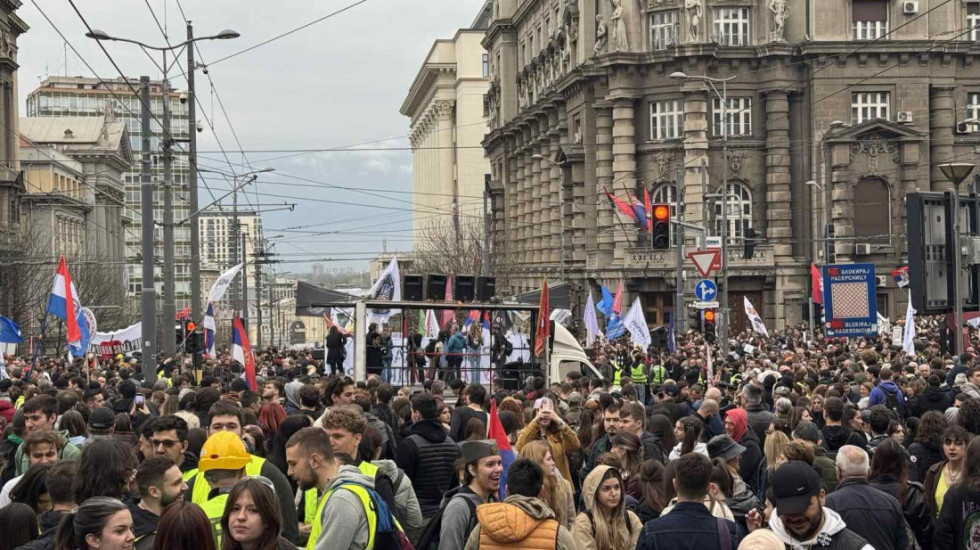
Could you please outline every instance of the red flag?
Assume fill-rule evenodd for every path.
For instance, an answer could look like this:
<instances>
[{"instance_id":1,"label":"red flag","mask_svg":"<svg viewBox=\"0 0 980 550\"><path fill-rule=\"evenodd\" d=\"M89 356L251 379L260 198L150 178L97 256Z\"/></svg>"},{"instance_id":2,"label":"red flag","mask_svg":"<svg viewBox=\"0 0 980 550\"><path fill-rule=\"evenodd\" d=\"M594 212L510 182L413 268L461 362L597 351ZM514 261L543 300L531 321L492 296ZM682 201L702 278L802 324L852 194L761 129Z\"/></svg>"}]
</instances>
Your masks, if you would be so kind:
<instances>
[{"instance_id":1,"label":"red flag","mask_svg":"<svg viewBox=\"0 0 980 550\"><path fill-rule=\"evenodd\" d=\"M615 314L620 315L622 312L623 288L623 284L622 280L620 280L617 292L616 292L613 303L612 310Z\"/></svg>"},{"instance_id":2,"label":"red flag","mask_svg":"<svg viewBox=\"0 0 980 550\"><path fill-rule=\"evenodd\" d=\"M823 304L823 281L819 269L811 262L811 276L812 298L814 303Z\"/></svg>"},{"instance_id":3,"label":"red flag","mask_svg":"<svg viewBox=\"0 0 980 550\"><path fill-rule=\"evenodd\" d=\"M623 214L635 221L635 213L631 205L626 202L619 199L607 191L606 190L606 195L613 207L619 210Z\"/></svg>"},{"instance_id":4,"label":"red flag","mask_svg":"<svg viewBox=\"0 0 980 550\"><path fill-rule=\"evenodd\" d=\"M644 185L644 204L647 215L646 226L647 224L647 230L652 232L652 208L650 195L648 190Z\"/></svg>"},{"instance_id":5,"label":"red flag","mask_svg":"<svg viewBox=\"0 0 980 550\"><path fill-rule=\"evenodd\" d=\"M190 306L189 306L184 309L176 313L176 320L179 321L183 319L189 319L190 317Z\"/></svg>"},{"instance_id":6,"label":"red flag","mask_svg":"<svg viewBox=\"0 0 980 550\"><path fill-rule=\"evenodd\" d=\"M447 281L444 301L447 303L453 303L452 280L452 275L447 276ZM454 310L442 310L440 324L444 327L454 319Z\"/></svg>"},{"instance_id":7,"label":"red flag","mask_svg":"<svg viewBox=\"0 0 980 550\"><path fill-rule=\"evenodd\" d=\"M503 428L498 415L496 404L496 400L492 398L490 410L488 414L488 439L494 440L497 444L499 454L502 460L503 470L501 477L499 490L501 499L506 498L506 471L516 458L513 448L511 446L507 433Z\"/></svg>"},{"instance_id":8,"label":"red flag","mask_svg":"<svg viewBox=\"0 0 980 550\"><path fill-rule=\"evenodd\" d=\"M257 391L257 385L255 365L255 359L247 335L240 318L235 317L233 321L232 355L233 359L238 360L244 367L246 381L249 387L253 391Z\"/></svg>"},{"instance_id":9,"label":"red flag","mask_svg":"<svg viewBox=\"0 0 980 550\"><path fill-rule=\"evenodd\" d=\"M535 356L539 356L544 350L548 339L550 335L550 314L547 279L544 279L542 288L538 314L537 319L537 325L535 337L535 345L534 352Z\"/></svg>"}]
</instances>

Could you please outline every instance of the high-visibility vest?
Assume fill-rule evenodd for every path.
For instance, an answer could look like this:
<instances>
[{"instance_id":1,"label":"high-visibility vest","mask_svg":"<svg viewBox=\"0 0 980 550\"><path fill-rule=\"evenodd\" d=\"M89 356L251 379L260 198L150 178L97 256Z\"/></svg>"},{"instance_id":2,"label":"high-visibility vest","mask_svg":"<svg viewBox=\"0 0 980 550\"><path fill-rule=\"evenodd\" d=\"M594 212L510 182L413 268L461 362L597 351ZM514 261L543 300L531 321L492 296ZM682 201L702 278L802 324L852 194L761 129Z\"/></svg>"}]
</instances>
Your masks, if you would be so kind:
<instances>
[{"instance_id":1,"label":"high-visibility vest","mask_svg":"<svg viewBox=\"0 0 980 550\"><path fill-rule=\"evenodd\" d=\"M228 497L228 493L223 493L205 501L201 506L207 516L211 525L212 535L218 548L220 548L221 542L221 536L222 532L221 521L226 505Z\"/></svg>"},{"instance_id":2,"label":"high-visibility vest","mask_svg":"<svg viewBox=\"0 0 980 550\"><path fill-rule=\"evenodd\" d=\"M651 382L657 384L663 384L668 377L666 370L662 365L655 365L651 370Z\"/></svg>"},{"instance_id":3,"label":"high-visibility vest","mask_svg":"<svg viewBox=\"0 0 980 550\"><path fill-rule=\"evenodd\" d=\"M204 476L204 472L199 471L199 469L193 469L183 474L184 480L188 482L191 478L195 479L191 497L191 501L203 507L205 503L209 501L208 496L211 490L211 488ZM266 459L252 455L251 461L245 468L247 476L252 477L261 475L261 469Z\"/></svg>"},{"instance_id":4,"label":"high-visibility vest","mask_svg":"<svg viewBox=\"0 0 980 550\"><path fill-rule=\"evenodd\" d=\"M318 520L318 492L316 488L308 489L304 494L304 523L309 525ZM358 466L359 471L368 476L373 478L377 477L378 467L367 461L362 461Z\"/></svg>"},{"instance_id":5,"label":"high-visibility vest","mask_svg":"<svg viewBox=\"0 0 980 550\"><path fill-rule=\"evenodd\" d=\"M617 361L610 361L611 365L612 365L614 370L613 383L614 386L621 386L621 370Z\"/></svg>"},{"instance_id":6,"label":"high-visibility vest","mask_svg":"<svg viewBox=\"0 0 980 550\"><path fill-rule=\"evenodd\" d=\"M647 385L647 376L645 372L645 366L641 361L631 368L630 376L635 384L643 385Z\"/></svg>"},{"instance_id":7,"label":"high-visibility vest","mask_svg":"<svg viewBox=\"0 0 980 550\"><path fill-rule=\"evenodd\" d=\"M340 488L348 490L354 493L361 501L363 509L365 513L368 525L368 539L365 550L373 550L378 519L371 497L367 490L362 486L355 483L345 483ZM318 502L315 514L315 520L312 524L309 538L306 546L306 550L315 550L316 543L322 531L322 516L325 506L335 490L328 490Z\"/></svg>"}]
</instances>

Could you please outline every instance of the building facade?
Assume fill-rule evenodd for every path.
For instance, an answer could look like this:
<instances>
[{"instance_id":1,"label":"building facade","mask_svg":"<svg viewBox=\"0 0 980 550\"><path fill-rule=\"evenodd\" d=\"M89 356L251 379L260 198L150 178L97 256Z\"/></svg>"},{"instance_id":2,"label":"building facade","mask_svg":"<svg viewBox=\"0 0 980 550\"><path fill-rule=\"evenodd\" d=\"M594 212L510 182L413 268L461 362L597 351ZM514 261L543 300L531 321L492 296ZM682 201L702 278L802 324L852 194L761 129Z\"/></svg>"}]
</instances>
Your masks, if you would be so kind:
<instances>
[{"instance_id":1,"label":"building facade","mask_svg":"<svg viewBox=\"0 0 980 550\"><path fill-rule=\"evenodd\" d=\"M485 101L489 83L488 54L481 45L489 15L489 9L483 9L470 29L460 29L453 38L436 40L414 80L400 110L401 115L411 118L409 135L413 157L413 234L417 239L428 229L441 225L474 223L482 232L484 179L490 167L480 144L487 129L487 113Z\"/></svg>"},{"instance_id":2,"label":"building facade","mask_svg":"<svg viewBox=\"0 0 980 550\"><path fill-rule=\"evenodd\" d=\"M141 207L140 184L142 137L140 117L141 104L133 89L139 90L139 78L130 78L128 83L121 79L101 80L87 77L52 77L45 78L27 98L27 117L86 117L105 118L108 112L127 128L132 154L130 165L122 174L125 207L123 216L130 220L125 232L125 246L127 292L133 304L138 305L142 286L141 267ZM186 148L180 141L190 138L186 104L180 101L180 91L170 89L171 135L179 142L175 145L172 166L173 186L175 261L175 303L178 311L190 306L190 230L186 223L180 224L190 215L188 189L188 162ZM163 132L160 122L163 116L163 84L157 80L150 83L151 105L151 119L152 179L155 184L154 203L163 205ZM161 207L154 210L155 232L155 257L163 258L163 211ZM158 295L162 296L163 277L162 263L155 268L155 283Z\"/></svg>"},{"instance_id":3,"label":"building facade","mask_svg":"<svg viewBox=\"0 0 980 550\"><path fill-rule=\"evenodd\" d=\"M484 141L491 165L493 247L506 261L497 275L498 287L516 293L540 287L541 276L565 277L572 286L572 306L580 312L586 294L624 279L628 302L640 295L649 325L665 324L675 304L677 251L651 250L650 238L612 208L605 191L624 199L650 191L654 202L671 203L675 218L704 227L712 235L722 235L722 194L727 195L729 303L734 331L747 328L742 297L748 297L770 327L781 328L801 322L807 313L809 263L824 264L826 242L837 262L869 262L877 265L879 311L893 319L904 311L905 297L886 274L907 262L904 197L907 192L951 189L937 165L947 162L978 162L980 105L980 74L971 66L979 52L980 1L799 0L523 0L496 0L484 43L490 59L489 132ZM750 227L760 239L750 259L743 259L744 235ZM693 294L693 270L688 262L684 295ZM695 249L695 236L687 230L685 252ZM832 241L824 238L823 223L832 229Z\"/></svg>"},{"instance_id":4,"label":"building facade","mask_svg":"<svg viewBox=\"0 0 980 550\"><path fill-rule=\"evenodd\" d=\"M28 31L28 25L15 13L21 5L20 0L5 0L0 3L0 127L4 128L0 136L0 261L17 259L22 254L21 197L25 191L25 184L19 164L18 111L18 50L17 41L20 35ZM21 323L25 322L33 305L22 299L24 295L22 287L24 283L16 266L0 264L0 306L7 316Z\"/></svg>"}]
</instances>

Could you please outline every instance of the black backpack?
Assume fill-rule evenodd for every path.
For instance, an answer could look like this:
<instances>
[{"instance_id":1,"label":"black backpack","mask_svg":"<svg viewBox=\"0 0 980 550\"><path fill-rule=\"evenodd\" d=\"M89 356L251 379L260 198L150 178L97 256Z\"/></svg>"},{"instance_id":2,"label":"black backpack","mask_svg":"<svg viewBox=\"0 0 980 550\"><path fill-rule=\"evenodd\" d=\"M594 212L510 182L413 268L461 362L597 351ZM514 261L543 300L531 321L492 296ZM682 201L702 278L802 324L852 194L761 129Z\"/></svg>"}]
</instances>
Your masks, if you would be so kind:
<instances>
[{"instance_id":1,"label":"black backpack","mask_svg":"<svg viewBox=\"0 0 980 550\"><path fill-rule=\"evenodd\" d=\"M450 502L454 499L456 494L447 501L445 506L442 506L426 527L415 544L416 550L438 550L440 544L441 526L443 515ZM477 524L476 517L476 505L470 498L463 498L469 509L470 515L470 521L468 525L464 539L468 537Z\"/></svg>"},{"instance_id":2,"label":"black backpack","mask_svg":"<svg viewBox=\"0 0 980 550\"><path fill-rule=\"evenodd\" d=\"M884 405L890 410L896 413L900 417L904 417L902 404L898 398L898 392L892 392L885 388L881 388L885 396L885 400Z\"/></svg>"}]
</instances>

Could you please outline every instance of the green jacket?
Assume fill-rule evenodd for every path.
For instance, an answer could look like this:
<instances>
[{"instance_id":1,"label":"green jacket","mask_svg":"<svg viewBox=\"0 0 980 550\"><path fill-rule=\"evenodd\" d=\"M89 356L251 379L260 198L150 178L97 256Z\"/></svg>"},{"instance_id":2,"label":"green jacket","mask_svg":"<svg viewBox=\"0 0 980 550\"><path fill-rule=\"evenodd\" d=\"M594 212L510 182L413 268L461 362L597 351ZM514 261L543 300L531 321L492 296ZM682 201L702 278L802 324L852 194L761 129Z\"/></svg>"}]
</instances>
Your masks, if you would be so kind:
<instances>
[{"instance_id":1,"label":"green jacket","mask_svg":"<svg viewBox=\"0 0 980 550\"><path fill-rule=\"evenodd\" d=\"M59 453L59 460L76 460L80 458L81 451L74 445L67 442L68 438L67 431L58 432L62 439L63 445ZM15 453L15 461L17 465L16 475L22 475L30 468L29 456L24 455L24 445L22 444Z\"/></svg>"}]
</instances>

